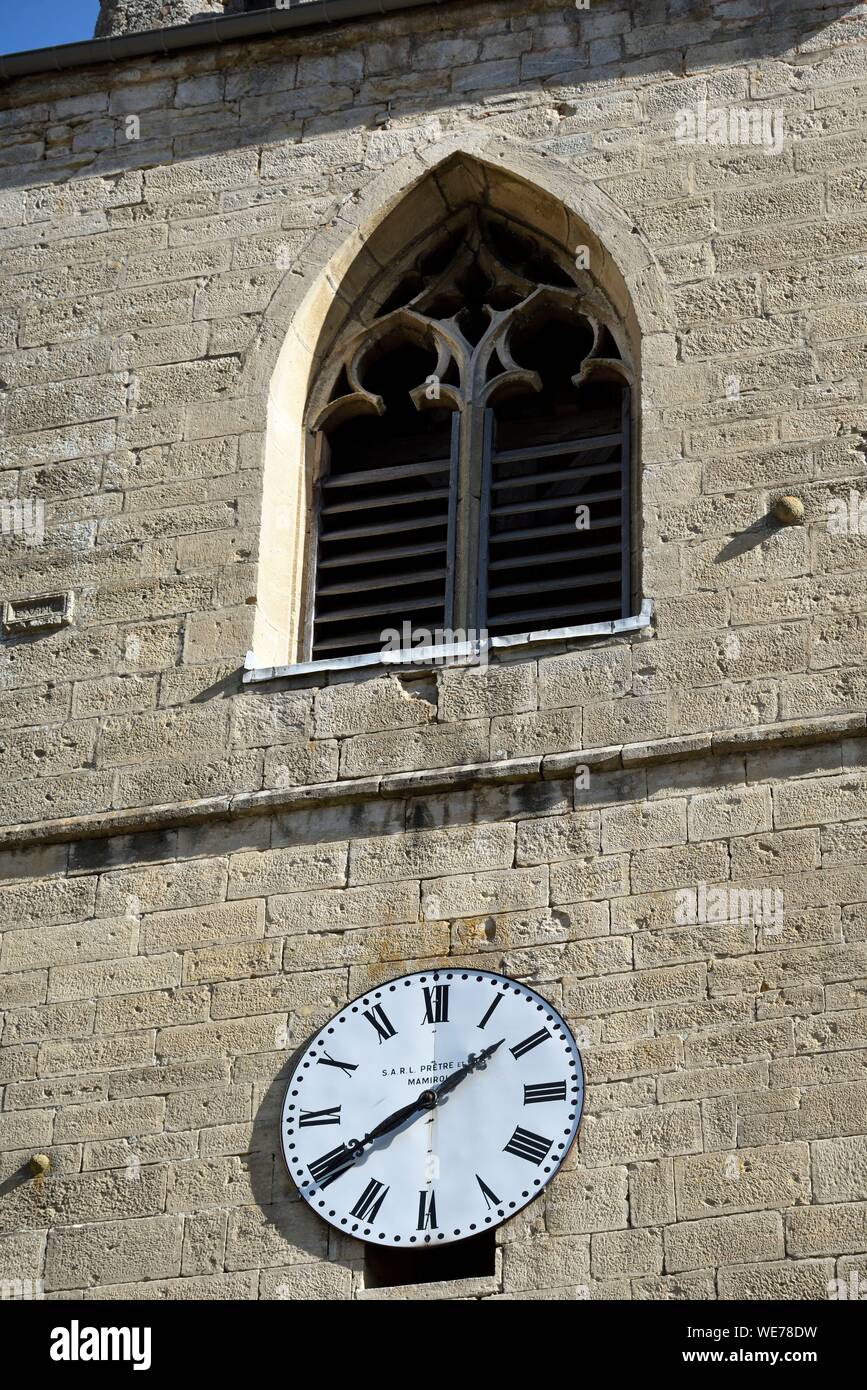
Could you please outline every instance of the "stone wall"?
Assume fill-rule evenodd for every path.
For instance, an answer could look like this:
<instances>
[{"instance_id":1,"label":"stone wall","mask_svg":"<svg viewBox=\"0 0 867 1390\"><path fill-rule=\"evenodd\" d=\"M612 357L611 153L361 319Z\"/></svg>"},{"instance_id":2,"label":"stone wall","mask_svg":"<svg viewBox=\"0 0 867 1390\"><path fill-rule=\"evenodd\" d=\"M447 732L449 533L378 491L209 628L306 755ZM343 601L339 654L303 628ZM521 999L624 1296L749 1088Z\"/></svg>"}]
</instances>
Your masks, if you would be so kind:
<instances>
[{"instance_id":1,"label":"stone wall","mask_svg":"<svg viewBox=\"0 0 867 1390\"><path fill-rule=\"evenodd\" d=\"M2 1071L0 1277L44 1278L47 1292L89 1289L121 1296L346 1297L363 1290L361 1247L340 1243L299 1204L275 1159L276 1099L291 1051L349 995L415 964L460 955L537 983L587 1039L588 1111L570 1167L524 1215L504 1227L497 1277L461 1291L482 1297L824 1297L828 1278L867 1266L865 1150L865 531L829 527L830 508L862 490L866 229L863 206L867 23L863 6L709 5L592 3L590 10L505 2L446 4L323 31L23 78L0 89L0 496L25 508L44 501L44 538L0 534L0 592L11 600L73 590L73 623L55 631L5 635L0 650ZM458 155L482 172L507 168L531 222L546 191L599 233L642 334L639 596L653 601L652 628L579 646L552 644L479 669L273 679L242 688L245 652L264 652L255 620L280 552L262 531L271 384L292 331L312 361L298 313L342 293L384 211ZM675 143L675 113L703 102L781 114L782 150ZM701 884L785 893L783 932L757 923L678 925L675 894ZM782 527L768 516L780 491L803 498L807 524ZM20 1170L35 1149L51 1154L51 1175L33 1182Z\"/></svg>"},{"instance_id":2,"label":"stone wall","mask_svg":"<svg viewBox=\"0 0 867 1390\"><path fill-rule=\"evenodd\" d=\"M605 5L583 16L540 3L527 12L509 4L425 8L380 24L24 79L4 89L4 151L0 497L45 502L45 539L38 547L0 536L0 583L10 597L74 590L75 624L48 636L5 643L0 653L6 819L11 823L275 786L257 738L248 743L249 701L229 714L245 652L263 648L255 629L267 391L297 306L344 246L354 253L364 199L387 200L462 147L584 195L589 186L663 280L666 302L640 306L658 330L645 338L641 496L641 591L655 602L655 629L630 650L602 653L559 695L499 697L495 740L448 701L427 741L379 735L367 751L348 744L341 769L335 739L429 720L425 701L353 718L346 732L300 700L281 734L280 778L292 782L514 756L799 719L864 707L864 585L865 536L828 534L827 506L858 487L864 471L860 372L864 276L857 87L865 52L858 13L832 25L792 10L782 32L718 23L630 27L628 13ZM786 117L784 153L674 144L674 111L689 101L757 101ZM808 507L806 527L767 524L768 505L779 491L798 491ZM548 711L588 703L585 728ZM269 542L261 568L280 566L280 548ZM727 398L725 380L737 375L740 399ZM636 301L647 280L639 267L632 282Z\"/></svg>"},{"instance_id":3,"label":"stone wall","mask_svg":"<svg viewBox=\"0 0 867 1390\"><path fill-rule=\"evenodd\" d=\"M545 1195L504 1227L497 1276L459 1286L420 1286L420 1294L576 1298L822 1298L829 1279L867 1273L864 1116L867 1103L864 886L865 742L862 738L611 768L592 767L590 778L532 777L431 790L423 779L379 797L116 838L6 851L0 899L4 1014L2 1147L7 1185L0 1206L2 1267L45 1282L46 1293L103 1297L344 1297L363 1292L363 1248L327 1228L294 1193L279 1153L279 1111L293 1052L345 1002L406 969L473 964L530 981L563 1012L581 1039L589 1087L579 1142ZM785 895L782 919L709 921L679 926L678 891L701 883ZM51 1176L42 1183L16 1176L36 1148L52 1157Z\"/></svg>"}]
</instances>

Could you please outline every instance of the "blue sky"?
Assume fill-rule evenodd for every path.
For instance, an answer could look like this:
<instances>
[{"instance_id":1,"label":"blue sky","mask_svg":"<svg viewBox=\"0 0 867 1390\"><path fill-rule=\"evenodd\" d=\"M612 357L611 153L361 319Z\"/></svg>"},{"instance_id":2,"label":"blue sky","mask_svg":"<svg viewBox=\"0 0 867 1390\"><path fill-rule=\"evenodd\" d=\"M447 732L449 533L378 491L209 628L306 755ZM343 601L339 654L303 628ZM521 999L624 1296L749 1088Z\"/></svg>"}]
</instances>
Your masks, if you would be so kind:
<instances>
[{"instance_id":1,"label":"blue sky","mask_svg":"<svg viewBox=\"0 0 867 1390\"><path fill-rule=\"evenodd\" d=\"M99 7L98 0L0 0L0 53L14 52L72 42L92 36Z\"/></svg>"}]
</instances>

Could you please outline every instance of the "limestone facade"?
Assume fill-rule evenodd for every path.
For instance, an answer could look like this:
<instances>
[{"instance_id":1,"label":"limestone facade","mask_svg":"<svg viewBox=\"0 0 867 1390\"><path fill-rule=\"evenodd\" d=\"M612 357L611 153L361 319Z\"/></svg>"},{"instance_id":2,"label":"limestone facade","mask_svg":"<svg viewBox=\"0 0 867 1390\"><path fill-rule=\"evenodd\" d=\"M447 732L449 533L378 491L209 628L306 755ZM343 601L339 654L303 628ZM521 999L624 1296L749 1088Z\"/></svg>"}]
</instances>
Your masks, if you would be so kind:
<instances>
[{"instance_id":1,"label":"limestone facade","mask_svg":"<svg viewBox=\"0 0 867 1390\"><path fill-rule=\"evenodd\" d=\"M546 0L451 1L264 37L17 76L0 86L0 593L11 606L0 646L0 1188L0 1279L42 1280L46 1296L114 1298L826 1298L829 1279L867 1276L867 486L865 470L867 6L595 0L584 10ZM329 323L350 308L374 258L468 196L589 255L637 350L635 622L607 635L515 643L478 665L288 671L304 654L300 603L308 522L302 491L305 399ZM277 1151L277 1112L292 1054L342 1004L376 981L445 961L503 970L545 993L578 1031L590 1085L579 1142L544 1196L500 1230L495 1273L456 1284L366 1288L363 1246L330 1232L297 1198ZM63 623L15 627L29 600L72 595ZM804 502L804 524L782 524L773 513L781 494ZM37 1151L52 1159L44 1179L25 1171Z\"/></svg>"}]
</instances>

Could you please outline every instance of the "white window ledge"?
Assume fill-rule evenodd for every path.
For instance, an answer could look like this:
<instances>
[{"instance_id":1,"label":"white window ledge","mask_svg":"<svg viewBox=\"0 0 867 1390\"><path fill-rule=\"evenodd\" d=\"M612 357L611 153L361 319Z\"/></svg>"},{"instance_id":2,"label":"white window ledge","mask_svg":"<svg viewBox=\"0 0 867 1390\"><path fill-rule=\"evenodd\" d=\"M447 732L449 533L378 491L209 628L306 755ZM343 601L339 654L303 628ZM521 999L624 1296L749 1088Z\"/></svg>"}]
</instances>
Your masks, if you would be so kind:
<instances>
[{"instance_id":1,"label":"white window ledge","mask_svg":"<svg viewBox=\"0 0 867 1390\"><path fill-rule=\"evenodd\" d=\"M422 668L450 664L475 664L492 652L504 649L518 649L536 644L612 636L649 627L652 619L652 600L644 598L639 614L623 619L528 632L461 643L383 651L274 667L257 667L255 653L247 652L243 682L249 684L278 679L367 668Z\"/></svg>"}]
</instances>

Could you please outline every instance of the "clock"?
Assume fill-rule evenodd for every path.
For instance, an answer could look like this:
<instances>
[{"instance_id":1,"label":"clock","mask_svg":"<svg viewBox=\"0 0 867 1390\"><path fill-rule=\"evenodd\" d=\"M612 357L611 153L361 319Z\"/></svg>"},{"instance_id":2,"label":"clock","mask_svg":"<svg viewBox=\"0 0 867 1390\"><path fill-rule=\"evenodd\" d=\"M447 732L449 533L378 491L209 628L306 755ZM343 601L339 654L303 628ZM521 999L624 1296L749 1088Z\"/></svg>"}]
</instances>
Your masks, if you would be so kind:
<instances>
[{"instance_id":1,"label":"clock","mask_svg":"<svg viewBox=\"0 0 867 1390\"><path fill-rule=\"evenodd\" d=\"M577 1133L585 1085L578 1047L564 1020L544 998L516 981L488 971L454 969L411 973L385 983L343 1007L302 1050L289 1082L281 1116L281 1141L287 1168L305 1202L334 1227L369 1243L414 1248L463 1240L500 1224L536 1198L560 1167Z\"/></svg>"}]
</instances>

